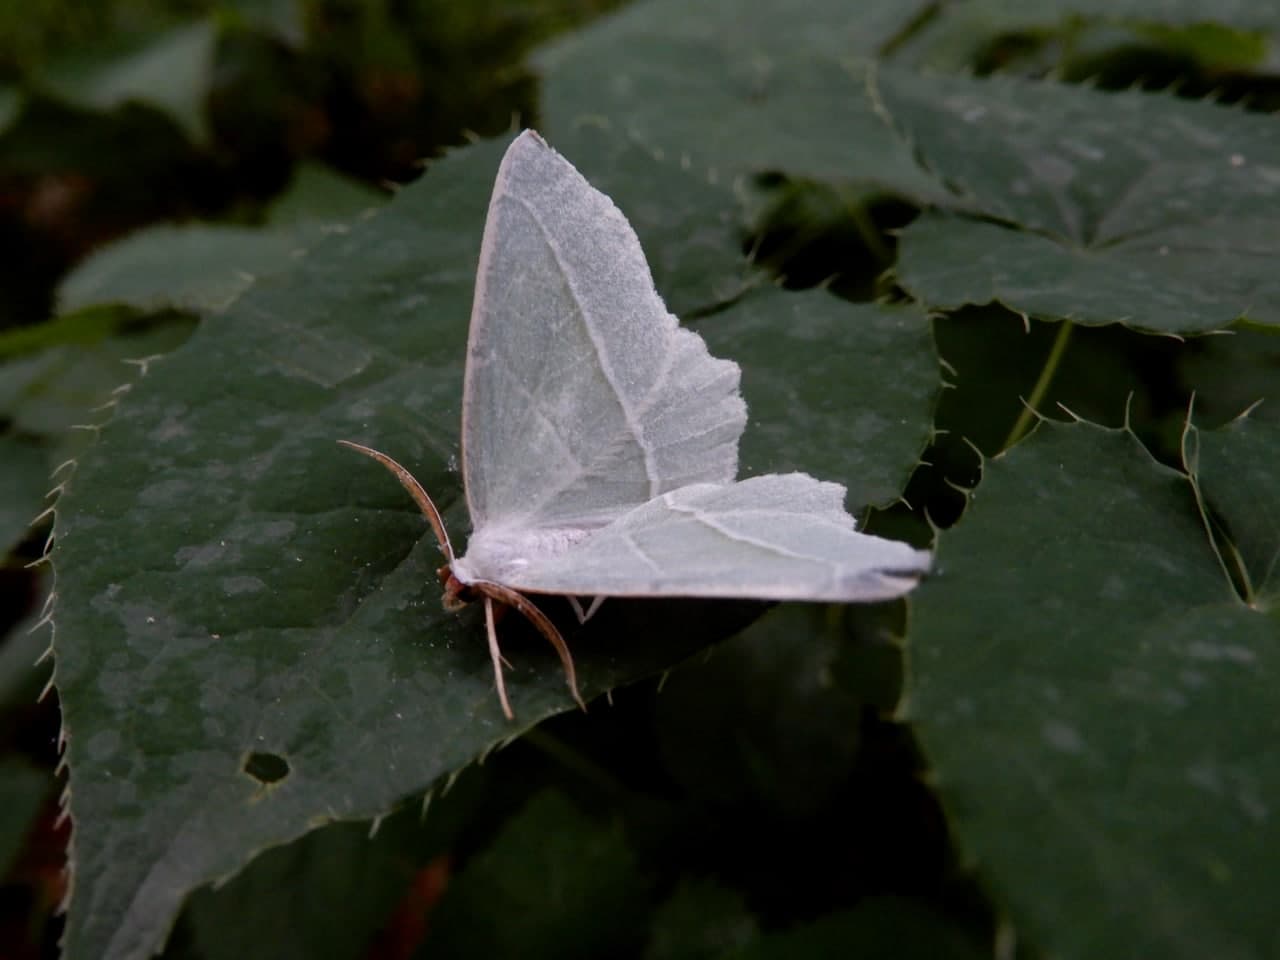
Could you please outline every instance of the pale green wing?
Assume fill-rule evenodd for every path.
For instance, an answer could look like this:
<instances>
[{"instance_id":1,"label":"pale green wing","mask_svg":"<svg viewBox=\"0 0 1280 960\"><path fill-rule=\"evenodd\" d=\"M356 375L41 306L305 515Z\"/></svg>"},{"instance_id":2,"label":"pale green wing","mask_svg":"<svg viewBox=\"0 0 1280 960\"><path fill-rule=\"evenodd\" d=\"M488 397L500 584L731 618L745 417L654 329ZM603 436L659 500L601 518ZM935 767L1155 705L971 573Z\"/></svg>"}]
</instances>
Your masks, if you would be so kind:
<instances>
[{"instance_id":1,"label":"pale green wing","mask_svg":"<svg viewBox=\"0 0 1280 960\"><path fill-rule=\"evenodd\" d=\"M463 465L468 504L475 531L552 529L578 531L600 527L657 495L694 483L732 481L737 470L737 446L746 418L736 363L711 357L699 335L679 327L657 293L637 237L621 212L536 134L528 130L512 142L499 169L485 226L470 328L463 405Z\"/></svg>"},{"instance_id":2,"label":"pale green wing","mask_svg":"<svg viewBox=\"0 0 1280 960\"><path fill-rule=\"evenodd\" d=\"M854 519L843 509L844 487L797 473L761 476L726 485L699 484L668 492L626 513L605 527L576 537L481 532L473 537L460 576L494 580L521 591L578 595L726 597L843 602L884 600L907 593L928 569L930 554L903 543L856 532Z\"/></svg>"}]
</instances>

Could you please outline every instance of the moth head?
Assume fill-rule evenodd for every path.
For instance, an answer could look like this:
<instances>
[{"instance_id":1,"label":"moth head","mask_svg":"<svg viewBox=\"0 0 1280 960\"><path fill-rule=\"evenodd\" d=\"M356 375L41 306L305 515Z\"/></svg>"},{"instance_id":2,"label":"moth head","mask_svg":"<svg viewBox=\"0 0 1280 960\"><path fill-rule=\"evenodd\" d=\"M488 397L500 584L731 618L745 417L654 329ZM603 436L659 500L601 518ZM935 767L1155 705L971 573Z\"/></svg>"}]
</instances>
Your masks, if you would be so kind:
<instances>
[{"instance_id":1,"label":"moth head","mask_svg":"<svg viewBox=\"0 0 1280 960\"><path fill-rule=\"evenodd\" d=\"M442 605L447 612L457 612L476 599L476 592L473 588L459 580L455 577L449 564L445 564L436 570L436 574L444 590Z\"/></svg>"}]
</instances>

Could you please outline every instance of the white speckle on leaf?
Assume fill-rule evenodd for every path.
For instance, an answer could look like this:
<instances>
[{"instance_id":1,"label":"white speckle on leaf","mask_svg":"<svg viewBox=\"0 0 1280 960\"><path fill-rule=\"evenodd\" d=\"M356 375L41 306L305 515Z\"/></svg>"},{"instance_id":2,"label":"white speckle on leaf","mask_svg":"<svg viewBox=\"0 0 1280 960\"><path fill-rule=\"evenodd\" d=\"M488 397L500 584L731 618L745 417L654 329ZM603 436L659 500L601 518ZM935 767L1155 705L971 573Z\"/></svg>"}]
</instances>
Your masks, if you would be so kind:
<instances>
[{"instance_id":1,"label":"white speckle on leaf","mask_svg":"<svg viewBox=\"0 0 1280 960\"><path fill-rule=\"evenodd\" d=\"M257 577L244 575L223 578L221 582L222 587L227 595L238 595L258 592L265 589L265 583ZM215 639L219 636L214 634Z\"/></svg>"},{"instance_id":2,"label":"white speckle on leaf","mask_svg":"<svg viewBox=\"0 0 1280 960\"><path fill-rule=\"evenodd\" d=\"M1042 728L1042 736L1048 745L1064 753L1078 754L1084 752L1085 744L1079 733L1073 726L1057 721L1048 721Z\"/></svg>"},{"instance_id":3,"label":"white speckle on leaf","mask_svg":"<svg viewBox=\"0 0 1280 960\"><path fill-rule=\"evenodd\" d=\"M255 528L256 534L254 543L271 543L283 540L290 536L296 529L296 522L289 520L274 520L261 524Z\"/></svg>"},{"instance_id":4,"label":"white speckle on leaf","mask_svg":"<svg viewBox=\"0 0 1280 960\"><path fill-rule=\"evenodd\" d=\"M207 544L181 547L175 552L174 559L177 565L185 569L198 569L210 566L223 557L225 542L217 545Z\"/></svg>"},{"instance_id":5,"label":"white speckle on leaf","mask_svg":"<svg viewBox=\"0 0 1280 960\"><path fill-rule=\"evenodd\" d=\"M1206 678L1203 673L1193 670L1184 670L1179 673L1179 678L1185 686L1191 689L1199 689L1205 686L1206 682Z\"/></svg>"},{"instance_id":6,"label":"white speckle on leaf","mask_svg":"<svg viewBox=\"0 0 1280 960\"><path fill-rule=\"evenodd\" d=\"M1252 650L1238 645L1226 644L1216 644L1205 641L1196 641L1187 645L1186 653L1193 659L1215 662L1225 661L1240 664L1249 664L1255 662L1256 657Z\"/></svg>"},{"instance_id":7,"label":"white speckle on leaf","mask_svg":"<svg viewBox=\"0 0 1280 960\"><path fill-rule=\"evenodd\" d=\"M1214 794L1220 794L1222 790L1222 783L1220 773L1214 766L1207 762L1203 762L1187 768L1186 779L1193 785Z\"/></svg>"},{"instance_id":8,"label":"white speckle on leaf","mask_svg":"<svg viewBox=\"0 0 1280 960\"><path fill-rule=\"evenodd\" d=\"M158 444L163 444L176 439L189 436L191 431L188 425L181 418L187 413L186 408L180 406L166 412L165 420L152 431L152 439Z\"/></svg>"},{"instance_id":9,"label":"white speckle on leaf","mask_svg":"<svg viewBox=\"0 0 1280 960\"><path fill-rule=\"evenodd\" d=\"M1029 165L1033 173L1043 182L1050 185L1065 185L1071 182L1076 176L1076 170L1073 164L1059 157L1046 155L1040 155L1031 159Z\"/></svg>"},{"instance_id":10,"label":"white speckle on leaf","mask_svg":"<svg viewBox=\"0 0 1280 960\"><path fill-rule=\"evenodd\" d=\"M1110 574L1100 589L1101 596L1108 599L1118 599L1124 597L1127 591L1127 585L1124 578L1115 574Z\"/></svg>"},{"instance_id":11,"label":"white speckle on leaf","mask_svg":"<svg viewBox=\"0 0 1280 960\"><path fill-rule=\"evenodd\" d=\"M1101 161L1106 155L1104 150L1091 144L1069 139L1062 141L1063 148L1078 157L1092 161Z\"/></svg>"},{"instance_id":12,"label":"white speckle on leaf","mask_svg":"<svg viewBox=\"0 0 1280 960\"><path fill-rule=\"evenodd\" d=\"M91 735L87 745L87 752L90 760L95 763L101 763L118 753L121 745L121 736L116 730L103 730Z\"/></svg>"},{"instance_id":13,"label":"white speckle on leaf","mask_svg":"<svg viewBox=\"0 0 1280 960\"><path fill-rule=\"evenodd\" d=\"M1238 799L1241 808L1248 817L1256 822L1265 822L1269 817L1269 808L1256 792L1247 789L1239 792Z\"/></svg>"}]
</instances>

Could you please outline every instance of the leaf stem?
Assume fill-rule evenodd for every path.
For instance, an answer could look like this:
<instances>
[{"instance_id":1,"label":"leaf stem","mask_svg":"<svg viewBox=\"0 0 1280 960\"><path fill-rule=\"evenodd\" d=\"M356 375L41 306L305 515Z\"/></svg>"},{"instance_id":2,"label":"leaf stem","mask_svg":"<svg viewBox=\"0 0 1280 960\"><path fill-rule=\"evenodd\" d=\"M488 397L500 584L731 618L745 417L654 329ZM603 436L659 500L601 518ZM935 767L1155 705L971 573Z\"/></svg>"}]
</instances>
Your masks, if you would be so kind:
<instances>
[{"instance_id":1,"label":"leaf stem","mask_svg":"<svg viewBox=\"0 0 1280 960\"><path fill-rule=\"evenodd\" d=\"M1074 326L1070 320L1063 320L1061 324L1056 338L1035 385L1022 410L1002 446L1002 450L1010 448L1024 436L1037 416L1037 410L1046 395L1064 355Z\"/></svg>"}]
</instances>

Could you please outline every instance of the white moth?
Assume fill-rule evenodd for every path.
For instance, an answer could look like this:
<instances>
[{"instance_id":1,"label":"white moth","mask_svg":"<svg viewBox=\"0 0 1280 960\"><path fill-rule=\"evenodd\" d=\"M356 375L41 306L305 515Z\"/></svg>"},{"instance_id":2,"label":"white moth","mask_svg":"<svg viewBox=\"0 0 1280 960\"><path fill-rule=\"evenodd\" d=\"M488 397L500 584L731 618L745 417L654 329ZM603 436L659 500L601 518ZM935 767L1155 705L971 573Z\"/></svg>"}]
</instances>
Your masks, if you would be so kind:
<instances>
[{"instance_id":1,"label":"white moth","mask_svg":"<svg viewBox=\"0 0 1280 960\"><path fill-rule=\"evenodd\" d=\"M658 295L637 237L620 210L532 130L513 140L498 170L482 241L470 326L462 408L463 479L473 530L465 555L455 557L439 514L418 481L390 457L359 444L341 441L388 467L414 498L435 532L446 562L441 571L446 609L482 598L497 692L506 717L511 718L495 629L494 602L517 608L549 639L561 657L570 689L580 704L572 658L557 628L524 594L567 594L582 617L576 597L709 597L848 602L885 600L909 591L929 566L930 554L899 542L859 533L843 505L845 488L801 473L765 475L736 482L738 443L747 421L737 363L712 357L700 335L681 327Z\"/></svg>"}]
</instances>

